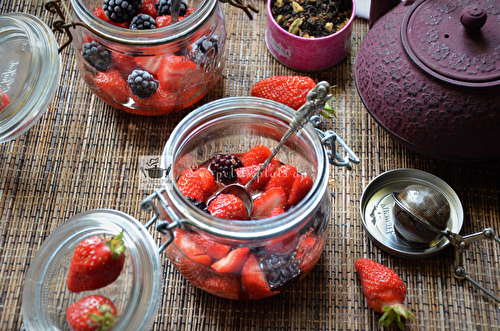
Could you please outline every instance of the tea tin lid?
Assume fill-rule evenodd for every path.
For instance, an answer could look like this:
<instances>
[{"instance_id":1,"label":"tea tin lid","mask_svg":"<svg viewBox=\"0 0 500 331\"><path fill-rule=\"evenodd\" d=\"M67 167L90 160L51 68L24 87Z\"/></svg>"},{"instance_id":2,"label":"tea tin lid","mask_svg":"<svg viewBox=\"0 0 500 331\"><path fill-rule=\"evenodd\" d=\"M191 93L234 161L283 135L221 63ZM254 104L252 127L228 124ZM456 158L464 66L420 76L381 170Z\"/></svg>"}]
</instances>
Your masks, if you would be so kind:
<instances>
[{"instance_id":1,"label":"tea tin lid","mask_svg":"<svg viewBox=\"0 0 500 331\"><path fill-rule=\"evenodd\" d=\"M38 18L30 14L13 12L0 16L0 88L8 97L10 101L6 107L0 110L0 143L11 140L25 132L33 126L45 112L53 98L58 85L60 74L60 61L58 53L58 44L50 28Z\"/></svg>"},{"instance_id":2,"label":"tea tin lid","mask_svg":"<svg viewBox=\"0 0 500 331\"><path fill-rule=\"evenodd\" d=\"M77 214L60 225L46 238L30 264L24 283L22 309L26 330L60 330L67 329L65 314L69 305L85 297L92 295L101 295L111 300L116 307L119 318L112 330L148 330L156 317L162 293L162 272L160 256L157 245L148 231L140 222L131 216L119 211L108 209L96 209ZM68 270L76 246L83 240L87 238L106 235L107 238L122 231L125 248L125 263L120 275L113 283L97 290L74 293L68 290L67 285Z\"/></svg>"},{"instance_id":3,"label":"tea tin lid","mask_svg":"<svg viewBox=\"0 0 500 331\"><path fill-rule=\"evenodd\" d=\"M448 225L449 230L454 233L459 233L463 224L463 209L459 198L451 187L441 179L429 173L420 170L403 168L388 171L374 178L366 187L361 197L360 210L364 228L371 239L383 250L390 254L404 258L427 258L438 254L450 244L449 240L443 237L428 244L415 244L402 239L396 232L394 228L394 214L393 210L395 203L391 193L399 193L409 185L418 184L432 188L445 196L450 205L450 219Z\"/></svg>"}]
</instances>

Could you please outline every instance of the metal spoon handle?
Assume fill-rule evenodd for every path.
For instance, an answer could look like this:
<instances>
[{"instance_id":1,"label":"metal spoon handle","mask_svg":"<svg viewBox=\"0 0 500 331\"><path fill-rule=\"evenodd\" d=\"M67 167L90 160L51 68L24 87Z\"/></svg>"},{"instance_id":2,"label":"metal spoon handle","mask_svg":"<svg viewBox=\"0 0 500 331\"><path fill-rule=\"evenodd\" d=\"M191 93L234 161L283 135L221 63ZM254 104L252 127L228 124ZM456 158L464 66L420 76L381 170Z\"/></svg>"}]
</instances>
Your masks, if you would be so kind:
<instances>
[{"instance_id":1,"label":"metal spoon handle","mask_svg":"<svg viewBox=\"0 0 500 331\"><path fill-rule=\"evenodd\" d=\"M285 133L278 144L273 150L271 154L254 175L250 181L244 186L247 191L255 181L266 168L279 151L281 147L289 138L293 134L302 128L310 119L316 111L320 111L325 108L325 103L333 97L329 93L330 87L329 82L323 81L318 83L315 87L308 92L306 103L300 107L294 115L293 121L289 124L290 128Z\"/></svg>"}]
</instances>

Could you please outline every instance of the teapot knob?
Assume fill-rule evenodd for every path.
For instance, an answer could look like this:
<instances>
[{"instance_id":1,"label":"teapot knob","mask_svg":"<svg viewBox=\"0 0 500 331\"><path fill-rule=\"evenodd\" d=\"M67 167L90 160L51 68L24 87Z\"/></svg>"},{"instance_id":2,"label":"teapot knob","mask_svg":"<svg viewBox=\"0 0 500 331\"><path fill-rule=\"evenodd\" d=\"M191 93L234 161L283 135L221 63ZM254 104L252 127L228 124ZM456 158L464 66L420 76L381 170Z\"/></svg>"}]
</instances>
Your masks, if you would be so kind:
<instances>
[{"instance_id":1,"label":"teapot knob","mask_svg":"<svg viewBox=\"0 0 500 331\"><path fill-rule=\"evenodd\" d=\"M469 31L473 31L481 28L485 23L487 18L487 14L485 10L477 5L469 5L462 10L460 20L464 27Z\"/></svg>"}]
</instances>

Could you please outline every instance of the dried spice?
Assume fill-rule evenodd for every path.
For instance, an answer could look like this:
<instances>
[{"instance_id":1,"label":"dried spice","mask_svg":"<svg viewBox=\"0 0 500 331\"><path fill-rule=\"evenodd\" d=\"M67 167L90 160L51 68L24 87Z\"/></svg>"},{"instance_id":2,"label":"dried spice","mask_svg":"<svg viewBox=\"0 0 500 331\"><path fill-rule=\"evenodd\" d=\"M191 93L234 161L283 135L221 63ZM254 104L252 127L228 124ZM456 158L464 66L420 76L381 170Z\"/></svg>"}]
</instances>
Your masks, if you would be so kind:
<instances>
[{"instance_id":1,"label":"dried spice","mask_svg":"<svg viewBox=\"0 0 500 331\"><path fill-rule=\"evenodd\" d=\"M307 38L318 38L327 36L335 33L341 29L347 24L352 13L352 2L349 0L272 0L271 8L273 17L279 26L290 33Z\"/></svg>"}]
</instances>

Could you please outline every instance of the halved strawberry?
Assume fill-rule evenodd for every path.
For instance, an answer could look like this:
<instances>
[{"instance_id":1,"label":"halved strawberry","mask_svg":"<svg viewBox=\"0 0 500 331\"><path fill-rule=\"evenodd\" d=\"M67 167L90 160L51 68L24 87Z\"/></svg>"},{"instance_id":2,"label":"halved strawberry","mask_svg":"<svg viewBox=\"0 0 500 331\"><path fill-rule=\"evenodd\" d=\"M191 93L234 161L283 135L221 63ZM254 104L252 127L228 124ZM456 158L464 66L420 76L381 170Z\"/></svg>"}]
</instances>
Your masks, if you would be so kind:
<instances>
[{"instance_id":1,"label":"halved strawberry","mask_svg":"<svg viewBox=\"0 0 500 331\"><path fill-rule=\"evenodd\" d=\"M111 69L106 72L99 72L97 76L94 79L95 83L103 93L104 96L109 96L110 100L119 103L126 103L131 95L129 93L128 85L127 81L123 78L118 70L114 69Z\"/></svg>"},{"instance_id":2,"label":"halved strawberry","mask_svg":"<svg viewBox=\"0 0 500 331\"><path fill-rule=\"evenodd\" d=\"M196 244L189 235L188 231L181 228L175 229L175 235L173 243L188 257L192 260L206 266L210 266L212 263L212 259L199 247Z\"/></svg>"},{"instance_id":3,"label":"halved strawberry","mask_svg":"<svg viewBox=\"0 0 500 331\"><path fill-rule=\"evenodd\" d=\"M241 159L243 166L249 166L263 163L268 159L271 154L271 152L269 148L263 145L256 145L243 155Z\"/></svg>"},{"instance_id":4,"label":"halved strawberry","mask_svg":"<svg viewBox=\"0 0 500 331\"><path fill-rule=\"evenodd\" d=\"M161 60L159 69L158 70L158 79L162 88L171 93L180 93L189 92L191 96L197 92L192 90L199 90L200 86L194 85L200 82L201 74L197 69L197 64L181 56L172 55L165 57ZM183 98L187 101L189 99Z\"/></svg>"},{"instance_id":5,"label":"halved strawberry","mask_svg":"<svg viewBox=\"0 0 500 331\"><path fill-rule=\"evenodd\" d=\"M266 218L271 217L271 214L274 208L277 207L285 208L287 202L287 198L283 188L281 187L275 187L265 192L256 199L254 201L254 205L253 210L251 214L252 218Z\"/></svg>"},{"instance_id":6,"label":"halved strawberry","mask_svg":"<svg viewBox=\"0 0 500 331\"><path fill-rule=\"evenodd\" d=\"M212 264L212 268L218 272L223 273L239 273L245 263L250 252L250 248L246 247L240 247L231 251L228 255Z\"/></svg>"},{"instance_id":7,"label":"halved strawberry","mask_svg":"<svg viewBox=\"0 0 500 331\"><path fill-rule=\"evenodd\" d=\"M304 274L305 274L312 270L317 263L320 258L323 251L323 245L321 242L321 237L318 235L310 234L309 232L304 234L300 237L298 246L295 258L299 263L299 267Z\"/></svg>"},{"instance_id":8,"label":"halved strawberry","mask_svg":"<svg viewBox=\"0 0 500 331\"><path fill-rule=\"evenodd\" d=\"M271 212L270 218L271 217L273 217L284 213L286 211L283 208L278 206L279 207L275 207Z\"/></svg>"},{"instance_id":9,"label":"halved strawberry","mask_svg":"<svg viewBox=\"0 0 500 331\"><path fill-rule=\"evenodd\" d=\"M177 181L177 185L182 194L187 197L194 199L199 202L204 201L204 193L202 188L199 174L194 172L192 169L185 169L181 174L181 175Z\"/></svg>"},{"instance_id":10,"label":"halved strawberry","mask_svg":"<svg viewBox=\"0 0 500 331\"><path fill-rule=\"evenodd\" d=\"M110 68L115 69L117 69L121 74L124 79L125 79L131 74L133 70L137 68L137 65L133 56L128 55L117 52L112 52L111 60L111 64Z\"/></svg>"},{"instance_id":11,"label":"halved strawberry","mask_svg":"<svg viewBox=\"0 0 500 331\"><path fill-rule=\"evenodd\" d=\"M297 171L295 167L288 164L284 164L277 169L273 174L266 185L264 190L266 191L272 188L277 187L282 187L284 190L287 197L288 197L292 189L293 184L296 176L297 175Z\"/></svg>"},{"instance_id":12,"label":"halved strawberry","mask_svg":"<svg viewBox=\"0 0 500 331\"><path fill-rule=\"evenodd\" d=\"M261 267L259 262L254 254L250 254L245 264L242 269L241 276L241 284L245 292L246 292L250 299L259 299L271 296L278 292L272 292L271 290L264 271Z\"/></svg>"},{"instance_id":13,"label":"halved strawberry","mask_svg":"<svg viewBox=\"0 0 500 331\"><path fill-rule=\"evenodd\" d=\"M240 281L238 275L230 274L218 275L220 274L216 274L204 280L200 287L204 289L207 292L217 296L230 299L237 300L239 299L240 292L242 291Z\"/></svg>"},{"instance_id":14,"label":"halved strawberry","mask_svg":"<svg viewBox=\"0 0 500 331\"><path fill-rule=\"evenodd\" d=\"M190 232L189 234L191 238L196 244L200 248L208 255L215 260L219 260L227 255L231 249L231 246L215 242L206 238L199 234L194 232Z\"/></svg>"},{"instance_id":15,"label":"halved strawberry","mask_svg":"<svg viewBox=\"0 0 500 331\"><path fill-rule=\"evenodd\" d=\"M7 107L7 106L10 102L10 98L8 96L4 91L0 90L1 97L0 102L0 111Z\"/></svg>"},{"instance_id":16,"label":"halved strawberry","mask_svg":"<svg viewBox=\"0 0 500 331\"><path fill-rule=\"evenodd\" d=\"M266 253L269 255L274 254L285 254L290 253L296 249L297 245L299 242L299 237L296 235L292 235L282 240L265 246Z\"/></svg>"},{"instance_id":17,"label":"halved strawberry","mask_svg":"<svg viewBox=\"0 0 500 331\"><path fill-rule=\"evenodd\" d=\"M168 26L171 24L171 15L161 15L163 16L159 16L155 17L156 25L157 28ZM178 21L184 20L185 16L179 16Z\"/></svg>"},{"instance_id":18,"label":"halved strawberry","mask_svg":"<svg viewBox=\"0 0 500 331\"><path fill-rule=\"evenodd\" d=\"M293 185L291 190L288 196L288 206L293 206L300 202L307 194L311 190L313 183L312 179L307 175L300 174L295 177Z\"/></svg>"},{"instance_id":19,"label":"halved strawberry","mask_svg":"<svg viewBox=\"0 0 500 331\"><path fill-rule=\"evenodd\" d=\"M250 187L250 191L255 191L263 188L271 177L278 167L279 160L278 162L274 157L273 160L259 176L257 180L254 181ZM257 164L249 166L242 167L235 169L238 178L237 182L242 185L246 185L253 177L260 168L262 164Z\"/></svg>"},{"instance_id":20,"label":"halved strawberry","mask_svg":"<svg viewBox=\"0 0 500 331\"><path fill-rule=\"evenodd\" d=\"M232 194L220 194L208 205L208 210L212 216L220 218L238 220L248 220L247 210L243 202L239 198Z\"/></svg>"},{"instance_id":21,"label":"halved strawberry","mask_svg":"<svg viewBox=\"0 0 500 331\"><path fill-rule=\"evenodd\" d=\"M120 23L116 23L110 20L106 15L102 7L98 7L94 10L93 14L98 18L106 22L115 26L121 27L127 29L129 28L130 22Z\"/></svg>"},{"instance_id":22,"label":"halved strawberry","mask_svg":"<svg viewBox=\"0 0 500 331\"><path fill-rule=\"evenodd\" d=\"M143 0L141 6L141 8L138 14L146 14L150 16L154 19L158 16L158 12L156 7L155 5L157 2L157 0Z\"/></svg>"},{"instance_id":23,"label":"halved strawberry","mask_svg":"<svg viewBox=\"0 0 500 331\"><path fill-rule=\"evenodd\" d=\"M218 186L215 180L215 178L213 174L209 169L205 168L201 168L195 171L195 172L199 174L201 183L201 187L204 193L205 199L206 200L212 196L218 188Z\"/></svg>"},{"instance_id":24,"label":"halved strawberry","mask_svg":"<svg viewBox=\"0 0 500 331\"><path fill-rule=\"evenodd\" d=\"M165 115L175 111L176 108L170 95L168 95L163 89L159 88L148 98L140 98L132 94L132 98L134 101L134 107L138 108L127 112L148 116Z\"/></svg>"},{"instance_id":25,"label":"halved strawberry","mask_svg":"<svg viewBox=\"0 0 500 331\"><path fill-rule=\"evenodd\" d=\"M194 7L190 7L186 9L186 12L184 17L186 17L192 14L197 9Z\"/></svg>"}]
</instances>

